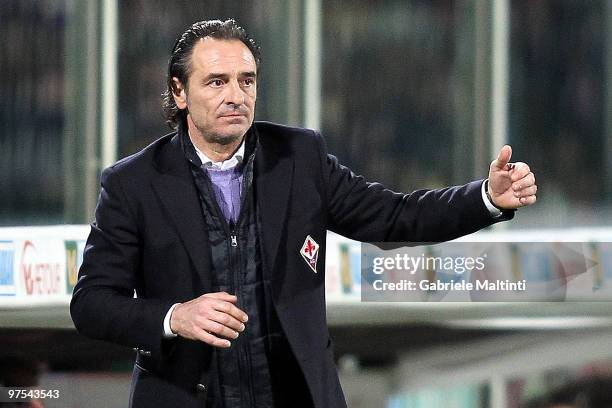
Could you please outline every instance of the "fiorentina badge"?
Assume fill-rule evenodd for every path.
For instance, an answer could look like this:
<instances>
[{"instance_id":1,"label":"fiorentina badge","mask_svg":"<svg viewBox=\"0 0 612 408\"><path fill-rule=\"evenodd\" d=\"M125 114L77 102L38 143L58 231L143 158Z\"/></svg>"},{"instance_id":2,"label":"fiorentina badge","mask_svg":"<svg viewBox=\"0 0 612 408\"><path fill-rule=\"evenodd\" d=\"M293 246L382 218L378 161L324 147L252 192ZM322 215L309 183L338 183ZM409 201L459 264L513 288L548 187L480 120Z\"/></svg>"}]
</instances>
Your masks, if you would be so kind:
<instances>
[{"instance_id":1,"label":"fiorentina badge","mask_svg":"<svg viewBox=\"0 0 612 408\"><path fill-rule=\"evenodd\" d=\"M305 240L303 245L300 251L300 253L306 262L313 271L315 273L317 273L317 264L319 245L311 238L309 234Z\"/></svg>"}]
</instances>

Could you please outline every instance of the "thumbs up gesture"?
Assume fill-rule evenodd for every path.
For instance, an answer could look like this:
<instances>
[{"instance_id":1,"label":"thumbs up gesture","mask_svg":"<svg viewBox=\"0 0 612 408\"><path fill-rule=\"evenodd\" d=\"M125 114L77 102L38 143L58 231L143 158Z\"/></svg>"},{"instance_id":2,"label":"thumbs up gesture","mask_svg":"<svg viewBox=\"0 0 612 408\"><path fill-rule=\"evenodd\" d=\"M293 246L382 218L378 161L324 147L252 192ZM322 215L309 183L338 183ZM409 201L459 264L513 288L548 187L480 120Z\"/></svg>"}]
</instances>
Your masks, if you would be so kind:
<instances>
[{"instance_id":1,"label":"thumbs up gesture","mask_svg":"<svg viewBox=\"0 0 612 408\"><path fill-rule=\"evenodd\" d=\"M536 200L537 185L535 183L535 177L526 163L521 162L509 163L513 151L509 145L505 145L498 155L497 159L493 160L490 166L489 175L488 193L494 205L503 209L515 209L524 206L534 204Z\"/></svg>"}]
</instances>

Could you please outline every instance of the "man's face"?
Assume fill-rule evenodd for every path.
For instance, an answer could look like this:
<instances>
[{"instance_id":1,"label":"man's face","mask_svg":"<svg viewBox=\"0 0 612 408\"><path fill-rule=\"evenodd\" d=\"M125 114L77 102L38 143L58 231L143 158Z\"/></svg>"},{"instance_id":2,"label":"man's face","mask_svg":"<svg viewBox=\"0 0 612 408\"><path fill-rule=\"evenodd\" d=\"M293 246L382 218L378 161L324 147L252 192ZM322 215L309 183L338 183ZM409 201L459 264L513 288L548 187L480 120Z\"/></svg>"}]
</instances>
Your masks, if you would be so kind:
<instances>
[{"instance_id":1,"label":"man's face","mask_svg":"<svg viewBox=\"0 0 612 408\"><path fill-rule=\"evenodd\" d=\"M240 40L221 40L208 37L198 41L193 49L191 59L191 71L186 88L174 77L176 89L174 97L179 109L188 108L188 122L191 133L196 128L206 142L227 145L240 139L253 123L256 98L256 62L250 50Z\"/></svg>"}]
</instances>

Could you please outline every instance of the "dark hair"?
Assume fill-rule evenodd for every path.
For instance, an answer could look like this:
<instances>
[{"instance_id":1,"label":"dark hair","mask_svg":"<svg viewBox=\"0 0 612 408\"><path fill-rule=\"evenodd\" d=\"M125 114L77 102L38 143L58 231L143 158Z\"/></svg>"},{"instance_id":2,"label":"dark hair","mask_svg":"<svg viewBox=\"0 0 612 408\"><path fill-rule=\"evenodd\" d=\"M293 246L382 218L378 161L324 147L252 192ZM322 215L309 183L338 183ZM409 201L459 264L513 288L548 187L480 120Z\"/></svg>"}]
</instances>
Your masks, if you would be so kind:
<instances>
[{"instance_id":1,"label":"dark hair","mask_svg":"<svg viewBox=\"0 0 612 408\"><path fill-rule=\"evenodd\" d=\"M216 20L201 21L193 24L179 37L175 43L168 63L167 88L162 95L162 105L167 124L174 129L186 120L186 111L178 108L173 97L175 86L172 78L176 77L186 88L191 69L191 57L193 49L198 40L208 37L226 40L238 40L244 43L252 53L258 69L261 60L260 49L255 40L249 37L241 26L233 18L224 21Z\"/></svg>"}]
</instances>

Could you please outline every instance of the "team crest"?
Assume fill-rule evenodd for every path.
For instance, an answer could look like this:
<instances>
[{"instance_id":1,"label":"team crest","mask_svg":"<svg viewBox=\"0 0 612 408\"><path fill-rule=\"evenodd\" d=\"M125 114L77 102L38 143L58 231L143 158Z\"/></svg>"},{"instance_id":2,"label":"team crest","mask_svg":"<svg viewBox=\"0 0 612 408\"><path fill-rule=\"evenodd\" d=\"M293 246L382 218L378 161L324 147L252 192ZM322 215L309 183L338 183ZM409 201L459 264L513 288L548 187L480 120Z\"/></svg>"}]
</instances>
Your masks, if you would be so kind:
<instances>
[{"instance_id":1,"label":"team crest","mask_svg":"<svg viewBox=\"0 0 612 408\"><path fill-rule=\"evenodd\" d=\"M312 269L314 273L317 273L317 262L319 251L319 245L313 240L309 234L305 240L300 252L303 258L311 269Z\"/></svg>"}]
</instances>

